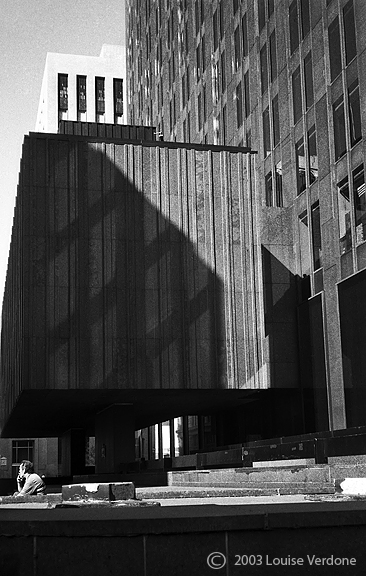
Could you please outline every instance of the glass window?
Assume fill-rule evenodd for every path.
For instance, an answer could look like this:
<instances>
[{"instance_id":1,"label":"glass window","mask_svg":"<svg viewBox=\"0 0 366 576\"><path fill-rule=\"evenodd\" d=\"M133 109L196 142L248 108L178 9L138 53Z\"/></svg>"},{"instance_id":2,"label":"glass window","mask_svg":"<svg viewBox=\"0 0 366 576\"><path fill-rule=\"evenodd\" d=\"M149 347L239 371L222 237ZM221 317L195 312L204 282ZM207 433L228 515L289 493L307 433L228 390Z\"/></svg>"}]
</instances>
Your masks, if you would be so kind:
<instances>
[{"instance_id":1,"label":"glass window","mask_svg":"<svg viewBox=\"0 0 366 576\"><path fill-rule=\"evenodd\" d=\"M302 38L306 37L310 30L310 11L309 0L300 0L301 17L302 33Z\"/></svg>"},{"instance_id":2,"label":"glass window","mask_svg":"<svg viewBox=\"0 0 366 576\"><path fill-rule=\"evenodd\" d=\"M292 85L293 99L293 103L294 123L296 124L299 119L301 118L302 114L302 107L301 86L300 67L298 67L292 75Z\"/></svg>"},{"instance_id":3,"label":"glass window","mask_svg":"<svg viewBox=\"0 0 366 576\"><path fill-rule=\"evenodd\" d=\"M273 98L272 103L272 108L273 130L273 143L274 147L279 143L280 139L280 129L279 114L278 99L278 95L277 95Z\"/></svg>"},{"instance_id":4,"label":"glass window","mask_svg":"<svg viewBox=\"0 0 366 576\"><path fill-rule=\"evenodd\" d=\"M299 215L299 237L300 259L300 263L301 275L302 277L310 275L310 244L308 216L307 211L305 211Z\"/></svg>"},{"instance_id":5,"label":"glass window","mask_svg":"<svg viewBox=\"0 0 366 576\"><path fill-rule=\"evenodd\" d=\"M122 116L123 114L123 80L121 79L113 79L114 102L114 112L116 116Z\"/></svg>"},{"instance_id":6,"label":"glass window","mask_svg":"<svg viewBox=\"0 0 366 576\"><path fill-rule=\"evenodd\" d=\"M315 125L313 125L308 132L308 153L309 175L309 181L311 185L318 177L318 160L317 151L316 134Z\"/></svg>"},{"instance_id":7,"label":"glass window","mask_svg":"<svg viewBox=\"0 0 366 576\"><path fill-rule=\"evenodd\" d=\"M294 1L290 4L289 11L289 17L290 39L290 44L291 54L295 51L299 44L299 38L298 17L297 0L292 0Z\"/></svg>"},{"instance_id":8,"label":"glass window","mask_svg":"<svg viewBox=\"0 0 366 576\"><path fill-rule=\"evenodd\" d=\"M260 59L261 75L261 79L262 95L268 88L268 77L267 56L267 48L265 43L264 45L260 51Z\"/></svg>"},{"instance_id":9,"label":"glass window","mask_svg":"<svg viewBox=\"0 0 366 576\"><path fill-rule=\"evenodd\" d=\"M277 76L277 59L276 40L276 36L275 31L273 31L269 38L270 56L270 66L271 78L271 82L273 82Z\"/></svg>"},{"instance_id":10,"label":"glass window","mask_svg":"<svg viewBox=\"0 0 366 576\"><path fill-rule=\"evenodd\" d=\"M344 34L345 38L345 42L346 64L348 65L352 59L356 56L357 51L356 42L356 37L355 26L354 13L353 0L350 0L343 9Z\"/></svg>"},{"instance_id":11,"label":"glass window","mask_svg":"<svg viewBox=\"0 0 366 576\"><path fill-rule=\"evenodd\" d=\"M348 178L344 179L338 183L338 208L340 253L341 255L350 250L352 246L351 225L351 208L349 191Z\"/></svg>"},{"instance_id":12,"label":"glass window","mask_svg":"<svg viewBox=\"0 0 366 576\"><path fill-rule=\"evenodd\" d=\"M243 121L243 116L242 95L242 86L240 81L236 89L236 102L237 122L237 126L238 128L242 125Z\"/></svg>"},{"instance_id":13,"label":"glass window","mask_svg":"<svg viewBox=\"0 0 366 576\"><path fill-rule=\"evenodd\" d=\"M337 16L330 25L328 29L330 63L331 81L335 79L341 71L341 58L340 37L339 20Z\"/></svg>"},{"instance_id":14,"label":"glass window","mask_svg":"<svg viewBox=\"0 0 366 576\"><path fill-rule=\"evenodd\" d=\"M28 460L32 462L34 461L34 440L12 440L12 464L20 465L22 460Z\"/></svg>"},{"instance_id":15,"label":"glass window","mask_svg":"<svg viewBox=\"0 0 366 576\"><path fill-rule=\"evenodd\" d=\"M239 26L237 26L234 32L234 64L236 72L239 68L241 63L241 46L240 41L241 43L240 37L240 33Z\"/></svg>"},{"instance_id":16,"label":"glass window","mask_svg":"<svg viewBox=\"0 0 366 576\"><path fill-rule=\"evenodd\" d=\"M248 117L250 113L250 98L249 79L249 72L246 72L244 76L244 85L245 105L245 116Z\"/></svg>"},{"instance_id":17,"label":"glass window","mask_svg":"<svg viewBox=\"0 0 366 576\"><path fill-rule=\"evenodd\" d=\"M283 207L283 193L282 172L282 163L281 161L276 164L275 170L276 194L276 206L279 207Z\"/></svg>"},{"instance_id":18,"label":"glass window","mask_svg":"<svg viewBox=\"0 0 366 576\"><path fill-rule=\"evenodd\" d=\"M264 154L266 157L269 153L271 148L270 141L270 131L269 112L269 108L267 107L263 113L263 127L264 149Z\"/></svg>"},{"instance_id":19,"label":"glass window","mask_svg":"<svg viewBox=\"0 0 366 576\"><path fill-rule=\"evenodd\" d=\"M242 31L243 51L243 57L247 56L249 51L248 46L248 38L247 19L247 14L245 13L242 19Z\"/></svg>"},{"instance_id":20,"label":"glass window","mask_svg":"<svg viewBox=\"0 0 366 576\"><path fill-rule=\"evenodd\" d=\"M78 113L82 113L86 112L86 76L77 76L77 109Z\"/></svg>"},{"instance_id":21,"label":"glass window","mask_svg":"<svg viewBox=\"0 0 366 576\"><path fill-rule=\"evenodd\" d=\"M321 234L320 217L320 213L319 202L317 202L311 206L312 233L312 246L313 262L313 266L314 270L319 269L322 265L322 253Z\"/></svg>"},{"instance_id":22,"label":"glass window","mask_svg":"<svg viewBox=\"0 0 366 576\"><path fill-rule=\"evenodd\" d=\"M362 138L361 125L361 120L360 101L358 79L350 87L348 92L349 106L349 115L350 133L351 147L355 144Z\"/></svg>"},{"instance_id":23,"label":"glass window","mask_svg":"<svg viewBox=\"0 0 366 576\"><path fill-rule=\"evenodd\" d=\"M213 15L213 37L214 51L217 49L218 45L218 32L219 34L218 27L218 12L216 9Z\"/></svg>"},{"instance_id":24,"label":"glass window","mask_svg":"<svg viewBox=\"0 0 366 576\"><path fill-rule=\"evenodd\" d=\"M225 146L227 139L227 109L226 104L225 104L222 111L222 144L224 144Z\"/></svg>"},{"instance_id":25,"label":"glass window","mask_svg":"<svg viewBox=\"0 0 366 576\"><path fill-rule=\"evenodd\" d=\"M312 55L310 51L304 59L304 67L305 89L305 93L306 109L310 108L314 102L313 86L312 63Z\"/></svg>"},{"instance_id":26,"label":"glass window","mask_svg":"<svg viewBox=\"0 0 366 576\"><path fill-rule=\"evenodd\" d=\"M202 113L201 115L202 107L202 94L200 93L198 94L197 107L197 116L198 126L198 130L201 130L202 126Z\"/></svg>"},{"instance_id":27,"label":"glass window","mask_svg":"<svg viewBox=\"0 0 366 576\"><path fill-rule=\"evenodd\" d=\"M223 0L221 0L220 3L220 36L221 40L223 39L224 35L224 4Z\"/></svg>"},{"instance_id":28,"label":"glass window","mask_svg":"<svg viewBox=\"0 0 366 576\"><path fill-rule=\"evenodd\" d=\"M223 51L221 55L221 84L222 92L225 92L226 88L226 70L225 55L225 51Z\"/></svg>"},{"instance_id":29,"label":"glass window","mask_svg":"<svg viewBox=\"0 0 366 576\"><path fill-rule=\"evenodd\" d=\"M353 172L353 195L355 215L355 227L356 245L366 241L366 193L363 164Z\"/></svg>"},{"instance_id":30,"label":"glass window","mask_svg":"<svg viewBox=\"0 0 366 576\"><path fill-rule=\"evenodd\" d=\"M103 115L105 112L105 79L100 77L96 77L95 80L95 88L96 92L95 96L96 100L96 111L97 115Z\"/></svg>"},{"instance_id":31,"label":"glass window","mask_svg":"<svg viewBox=\"0 0 366 576\"><path fill-rule=\"evenodd\" d=\"M345 122L344 106L343 99L343 94L333 105L333 111L334 133L335 153L335 157L337 161L346 151L346 145Z\"/></svg>"},{"instance_id":32,"label":"glass window","mask_svg":"<svg viewBox=\"0 0 366 576\"><path fill-rule=\"evenodd\" d=\"M265 0L258 0L258 20L259 30L260 32L263 28L265 24L266 17L265 16Z\"/></svg>"},{"instance_id":33,"label":"glass window","mask_svg":"<svg viewBox=\"0 0 366 576\"><path fill-rule=\"evenodd\" d=\"M270 172L265 175L265 184L266 202L266 206L270 207L273 206L273 194L272 177L272 173Z\"/></svg>"},{"instance_id":34,"label":"glass window","mask_svg":"<svg viewBox=\"0 0 366 576\"><path fill-rule=\"evenodd\" d=\"M199 44L196 49L196 62L197 78L197 82L201 77L201 48L200 44Z\"/></svg>"},{"instance_id":35,"label":"glass window","mask_svg":"<svg viewBox=\"0 0 366 576\"><path fill-rule=\"evenodd\" d=\"M304 141L302 137L295 145L296 161L297 188L297 193L298 195L303 192L306 188L306 177L305 162Z\"/></svg>"},{"instance_id":36,"label":"glass window","mask_svg":"<svg viewBox=\"0 0 366 576\"><path fill-rule=\"evenodd\" d=\"M62 111L67 111L68 109L68 75L66 74L58 74L58 91L59 97L58 102L59 110Z\"/></svg>"},{"instance_id":37,"label":"glass window","mask_svg":"<svg viewBox=\"0 0 366 576\"><path fill-rule=\"evenodd\" d=\"M195 5L195 29L196 35L198 34L200 27L200 0L196 0Z\"/></svg>"}]
</instances>

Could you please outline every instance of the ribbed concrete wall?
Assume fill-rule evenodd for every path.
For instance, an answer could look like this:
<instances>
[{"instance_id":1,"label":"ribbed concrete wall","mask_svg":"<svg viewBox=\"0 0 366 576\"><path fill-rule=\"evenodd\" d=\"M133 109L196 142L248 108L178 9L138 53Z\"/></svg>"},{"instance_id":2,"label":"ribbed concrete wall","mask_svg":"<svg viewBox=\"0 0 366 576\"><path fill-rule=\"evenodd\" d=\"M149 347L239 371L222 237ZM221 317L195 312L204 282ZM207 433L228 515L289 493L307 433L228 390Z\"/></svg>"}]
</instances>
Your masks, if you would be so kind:
<instances>
[{"instance_id":1,"label":"ribbed concrete wall","mask_svg":"<svg viewBox=\"0 0 366 576\"><path fill-rule=\"evenodd\" d=\"M267 387L262 358L263 316L261 285L261 259L256 223L258 219L250 171L251 156L236 149L178 146L153 143L134 145L67 136L51 136L33 134L25 140L3 315L3 335L4 349L2 380L7 414L11 411L20 393L25 390L176 389L254 389Z\"/></svg>"}]
</instances>

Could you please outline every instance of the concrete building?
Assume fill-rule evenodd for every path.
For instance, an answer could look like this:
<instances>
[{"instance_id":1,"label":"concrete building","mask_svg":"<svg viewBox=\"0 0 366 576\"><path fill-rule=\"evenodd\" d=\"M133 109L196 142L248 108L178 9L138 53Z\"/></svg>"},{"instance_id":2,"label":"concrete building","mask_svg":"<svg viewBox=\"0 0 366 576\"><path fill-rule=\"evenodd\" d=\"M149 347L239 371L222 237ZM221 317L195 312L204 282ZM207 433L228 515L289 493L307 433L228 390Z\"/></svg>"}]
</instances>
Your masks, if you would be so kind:
<instances>
[{"instance_id":1,"label":"concrete building","mask_svg":"<svg viewBox=\"0 0 366 576\"><path fill-rule=\"evenodd\" d=\"M365 333L366 204L364 168L365 163L366 107L365 36L366 4L360 0L230 0L165 2L150 0L143 10L140 2L127 1L128 33L127 59L130 119L132 123L150 122L157 127L165 140L246 146L258 151L255 168L257 208L256 229L260 239L261 263L264 309L254 311L258 318L263 312L265 328L258 342L265 363L260 383L275 394L300 393L305 430L314 431L365 425L366 375L364 347ZM241 416L253 433L266 437L269 431L261 417L272 419L277 405L264 403L268 391L262 391L249 412L242 411ZM232 384L240 388L253 386L245 373L235 372ZM278 406L284 415L288 408Z\"/></svg>"},{"instance_id":2,"label":"concrete building","mask_svg":"<svg viewBox=\"0 0 366 576\"><path fill-rule=\"evenodd\" d=\"M78 135L33 133L25 137L3 309L2 350L2 435L8 438L61 436L61 466L64 476L75 451L79 450L80 471L84 465L84 437L96 436L96 472L116 472L121 463L135 460L135 430L178 417L218 412L221 432L215 432L221 445L235 434L235 427L224 425L231 411L252 402L259 389L267 386L266 368L263 364L263 316L254 322L253 311L262 310L263 290L260 280L259 230L252 228L258 217L253 185L253 160L249 150L242 148L124 140ZM287 420L281 415L276 430L293 431L292 421L300 417L290 405ZM237 375L242 373L246 386L237 386Z\"/></svg>"},{"instance_id":3,"label":"concrete building","mask_svg":"<svg viewBox=\"0 0 366 576\"><path fill-rule=\"evenodd\" d=\"M109 124L127 124L125 47L104 44L99 57L53 53L47 53L45 69L43 78L36 122L35 131L58 133L59 120L65 120L102 123Z\"/></svg>"}]
</instances>

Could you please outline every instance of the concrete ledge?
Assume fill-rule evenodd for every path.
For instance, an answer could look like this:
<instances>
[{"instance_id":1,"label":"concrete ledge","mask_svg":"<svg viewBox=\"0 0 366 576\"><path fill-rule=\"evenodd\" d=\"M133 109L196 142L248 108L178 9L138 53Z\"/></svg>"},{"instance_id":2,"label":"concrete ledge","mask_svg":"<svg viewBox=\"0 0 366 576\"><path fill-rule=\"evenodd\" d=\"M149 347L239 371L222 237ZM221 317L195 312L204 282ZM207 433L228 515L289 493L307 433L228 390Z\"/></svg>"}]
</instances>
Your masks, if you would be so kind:
<instances>
[{"instance_id":1,"label":"concrete ledge","mask_svg":"<svg viewBox=\"0 0 366 576\"><path fill-rule=\"evenodd\" d=\"M62 498L64 501L77 500L105 500L109 501L124 500L130 500L135 498L135 485L131 482L103 483L99 483L95 483L75 484L62 486Z\"/></svg>"},{"instance_id":2,"label":"concrete ledge","mask_svg":"<svg viewBox=\"0 0 366 576\"><path fill-rule=\"evenodd\" d=\"M0 497L0 504L12 504L33 503L44 503L57 504L62 502L62 494L46 494L44 495L37 495L15 496L6 496Z\"/></svg>"}]
</instances>

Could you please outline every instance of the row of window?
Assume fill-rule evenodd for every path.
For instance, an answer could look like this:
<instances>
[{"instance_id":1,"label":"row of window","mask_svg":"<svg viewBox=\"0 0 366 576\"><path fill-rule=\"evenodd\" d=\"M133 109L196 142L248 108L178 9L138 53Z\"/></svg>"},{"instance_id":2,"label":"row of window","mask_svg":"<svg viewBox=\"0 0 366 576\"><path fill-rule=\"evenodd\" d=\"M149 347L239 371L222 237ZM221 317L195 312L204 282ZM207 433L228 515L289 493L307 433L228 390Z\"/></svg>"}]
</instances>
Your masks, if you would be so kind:
<instances>
[{"instance_id":1,"label":"row of window","mask_svg":"<svg viewBox=\"0 0 366 576\"><path fill-rule=\"evenodd\" d=\"M77 110L78 114L86 113L87 109L87 77L79 75L78 74L76 84ZM67 112L69 106L68 97L68 74L58 74L58 105L59 113ZM95 108L97 117L105 114L105 78L101 77L95 77ZM114 116L123 116L123 80L114 78L113 82Z\"/></svg>"}]
</instances>

